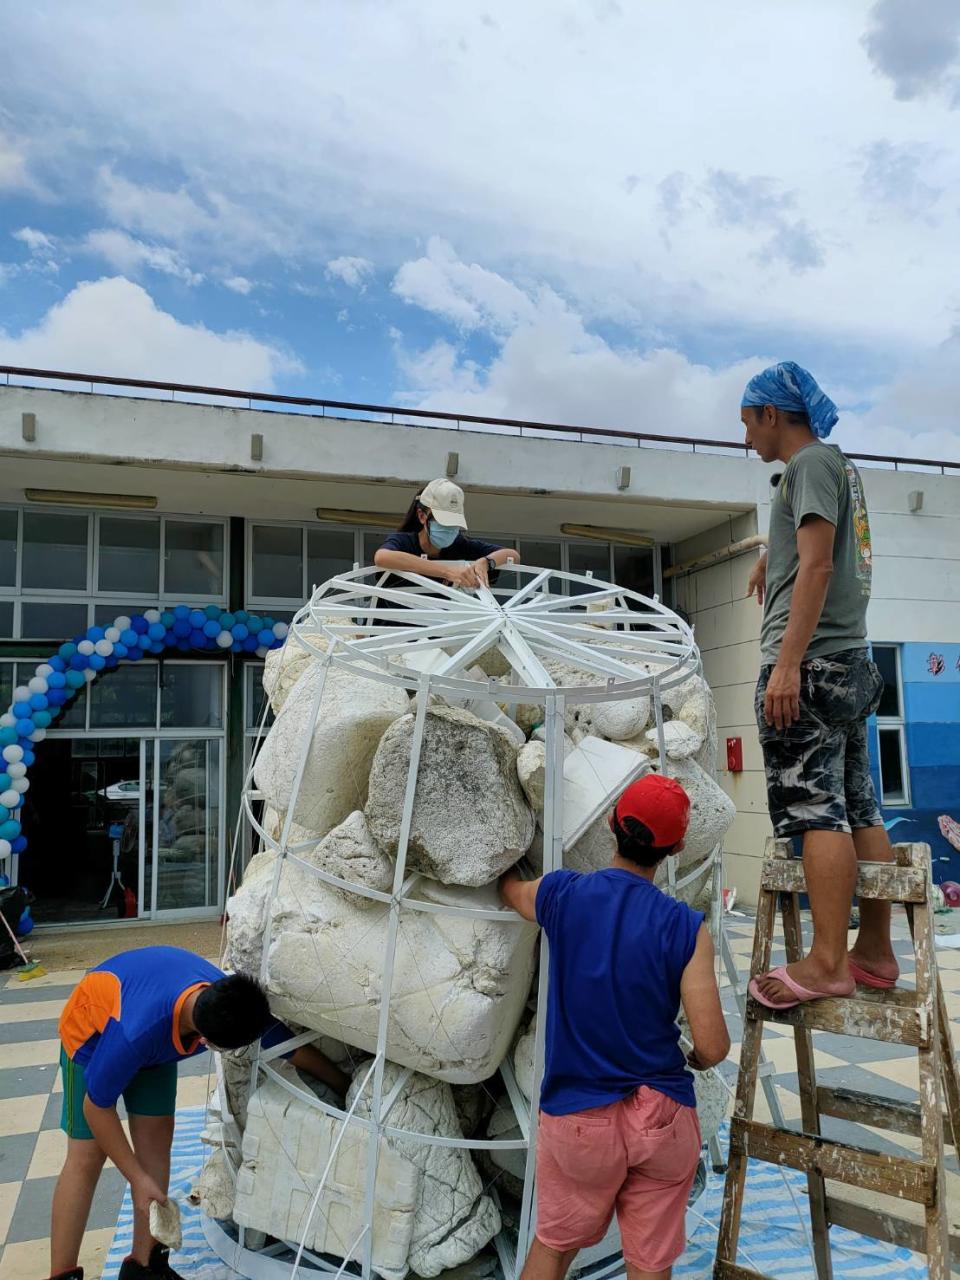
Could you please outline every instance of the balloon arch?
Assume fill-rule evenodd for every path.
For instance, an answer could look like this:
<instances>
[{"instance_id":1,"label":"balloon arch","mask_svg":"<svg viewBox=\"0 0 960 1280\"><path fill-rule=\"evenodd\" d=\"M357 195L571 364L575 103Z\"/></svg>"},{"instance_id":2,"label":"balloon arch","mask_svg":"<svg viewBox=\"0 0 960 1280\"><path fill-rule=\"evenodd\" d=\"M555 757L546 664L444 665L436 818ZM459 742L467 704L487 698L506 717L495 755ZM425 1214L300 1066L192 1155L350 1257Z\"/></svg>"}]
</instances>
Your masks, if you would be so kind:
<instances>
[{"instance_id":1,"label":"balloon arch","mask_svg":"<svg viewBox=\"0 0 960 1280\"><path fill-rule=\"evenodd\" d=\"M0 717L0 872L11 855L22 854L28 846L18 815L30 785L29 770L35 761L35 750L70 700L100 672L170 650L188 652L197 650L244 653L261 657L284 642L288 624L242 610L231 612L213 604L201 610L182 604L170 609L148 609L141 614L118 616L110 626L91 626L85 634L61 645L57 652L38 665L32 678L14 689L11 705Z\"/></svg>"}]
</instances>

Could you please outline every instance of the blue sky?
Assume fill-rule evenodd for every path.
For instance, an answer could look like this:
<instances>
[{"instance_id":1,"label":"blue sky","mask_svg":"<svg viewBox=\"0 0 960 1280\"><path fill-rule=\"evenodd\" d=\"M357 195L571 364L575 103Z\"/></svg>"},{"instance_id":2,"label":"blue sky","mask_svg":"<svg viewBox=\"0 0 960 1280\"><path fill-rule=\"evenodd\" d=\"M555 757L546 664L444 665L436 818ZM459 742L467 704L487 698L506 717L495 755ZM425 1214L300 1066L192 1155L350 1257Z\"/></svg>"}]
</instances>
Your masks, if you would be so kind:
<instances>
[{"instance_id":1,"label":"blue sky","mask_svg":"<svg viewBox=\"0 0 960 1280\"><path fill-rule=\"evenodd\" d=\"M72 7L38 0L8 16L0 62L0 362L710 436L737 435L740 387L761 362L791 357L809 365L844 410L838 442L873 451L960 458L960 10L954 0L741 1L719 12L709 0L668 7L615 0L463 0L289 0L133 5L107 0Z\"/></svg>"}]
</instances>

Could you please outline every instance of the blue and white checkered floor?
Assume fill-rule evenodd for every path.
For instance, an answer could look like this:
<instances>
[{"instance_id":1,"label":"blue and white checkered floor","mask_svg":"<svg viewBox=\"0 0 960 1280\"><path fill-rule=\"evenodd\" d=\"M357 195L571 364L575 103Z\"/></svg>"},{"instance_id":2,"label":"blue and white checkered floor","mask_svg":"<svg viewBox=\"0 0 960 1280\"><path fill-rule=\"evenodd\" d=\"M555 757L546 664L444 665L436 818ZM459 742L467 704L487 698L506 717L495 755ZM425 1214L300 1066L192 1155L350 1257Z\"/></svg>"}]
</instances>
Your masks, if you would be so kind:
<instances>
[{"instance_id":1,"label":"blue and white checkered floor","mask_svg":"<svg viewBox=\"0 0 960 1280\"><path fill-rule=\"evenodd\" d=\"M66 1142L59 1128L61 1098L58 1060L57 1018L82 970L58 972L25 983L0 974L0 1218L0 1280L40 1280L49 1273L48 1242L50 1200ZM917 1095L917 1061L915 1052L903 1047L816 1033L817 1076L825 1084L845 1086L906 1100ZM115 1169L106 1169L93 1209L82 1258L89 1280L114 1275L122 1243L122 1225L112 1257L111 1247L120 1217L125 1184ZM768 1027L764 1037L765 1053L776 1064L778 1093L787 1124L799 1126L799 1103L792 1036ZM207 1097L209 1062L203 1056L182 1066L178 1103L184 1143L190 1141L191 1109L202 1105ZM895 1143L873 1132L840 1122L826 1121L827 1134L884 1150L915 1154L918 1146L906 1137ZM960 1037L960 951L937 952L950 1018ZM788 1222L778 1227L784 1239L783 1256L757 1258L770 1276L798 1278L811 1274L804 1249L790 1261L787 1255ZM754 922L745 918L728 920L728 933L742 978L747 977ZM735 1049L724 1071L731 1084L735 1084L740 1025L730 987L725 982L723 995ZM946 1162L952 1231L960 1221L960 1166L950 1150ZM896 921L896 944L906 985L913 979L912 951L902 914ZM913 1275L906 1266L891 1272L860 1264L855 1253L838 1260L838 1272L847 1275ZM795 1211L777 1172L769 1190L751 1182L795 1220ZM696 1236L705 1258L709 1252L707 1228ZM762 1094L758 1093L758 1118L767 1118ZM677 1269L677 1277L698 1276L701 1271ZM708 1195L720 1195L718 1179ZM946 931L955 933L957 925L950 922ZM752 1217L748 1194L746 1215Z\"/></svg>"}]
</instances>

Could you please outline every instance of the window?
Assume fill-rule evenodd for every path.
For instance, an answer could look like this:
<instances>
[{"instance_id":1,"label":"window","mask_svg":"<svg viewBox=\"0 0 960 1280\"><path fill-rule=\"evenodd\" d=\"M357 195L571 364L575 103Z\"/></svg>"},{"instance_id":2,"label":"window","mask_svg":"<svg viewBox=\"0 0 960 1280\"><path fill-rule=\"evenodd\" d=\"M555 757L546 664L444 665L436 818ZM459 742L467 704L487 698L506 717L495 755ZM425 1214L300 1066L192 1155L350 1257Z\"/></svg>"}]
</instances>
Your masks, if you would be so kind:
<instances>
[{"instance_id":1,"label":"window","mask_svg":"<svg viewBox=\"0 0 960 1280\"><path fill-rule=\"evenodd\" d=\"M898 646L873 645L872 656L885 682L877 714L878 753L881 790L881 805L886 806L909 806L909 772L907 760L900 650Z\"/></svg>"},{"instance_id":2,"label":"window","mask_svg":"<svg viewBox=\"0 0 960 1280\"><path fill-rule=\"evenodd\" d=\"M140 520L102 516L99 521L99 565L97 590L106 593L140 593L155 597L159 592L160 564L160 523L156 520Z\"/></svg>"},{"instance_id":3,"label":"window","mask_svg":"<svg viewBox=\"0 0 960 1280\"><path fill-rule=\"evenodd\" d=\"M10 509L0 509L0 587L16 588L17 547L18 539L18 511Z\"/></svg>"},{"instance_id":4,"label":"window","mask_svg":"<svg viewBox=\"0 0 960 1280\"><path fill-rule=\"evenodd\" d=\"M13 626L14 624L13 613L14 606L12 601L4 601L0 600L0 638L11 638L13 635Z\"/></svg>"},{"instance_id":5,"label":"window","mask_svg":"<svg viewBox=\"0 0 960 1280\"><path fill-rule=\"evenodd\" d=\"M24 590L52 590L86 591L88 583L87 562L89 520L88 516L24 510L23 518L22 586Z\"/></svg>"},{"instance_id":6,"label":"window","mask_svg":"<svg viewBox=\"0 0 960 1280\"><path fill-rule=\"evenodd\" d=\"M59 642L83 634L87 629L88 605L78 603L35 603L25 599L21 606L21 635L32 640L39 639Z\"/></svg>"},{"instance_id":7,"label":"window","mask_svg":"<svg viewBox=\"0 0 960 1280\"><path fill-rule=\"evenodd\" d=\"M108 674L92 682L90 692L90 727L98 729L111 728L123 729L138 728L154 728L157 715L157 665L139 662L135 664L122 664Z\"/></svg>"},{"instance_id":8,"label":"window","mask_svg":"<svg viewBox=\"0 0 960 1280\"><path fill-rule=\"evenodd\" d=\"M302 600L304 596L303 555L303 527L296 526L254 525L252 531L252 596L257 599L281 598Z\"/></svg>"},{"instance_id":9,"label":"window","mask_svg":"<svg viewBox=\"0 0 960 1280\"><path fill-rule=\"evenodd\" d=\"M592 576L602 581L609 581L611 570L610 544L598 542L596 543L570 543L568 550L570 572L583 575L592 572ZM575 595L587 593L592 589L585 583L570 582L569 593Z\"/></svg>"},{"instance_id":10,"label":"window","mask_svg":"<svg viewBox=\"0 0 960 1280\"><path fill-rule=\"evenodd\" d=\"M222 523L187 521L166 519L164 531L164 581L163 588L165 597L191 601L197 597L224 597L224 527Z\"/></svg>"},{"instance_id":11,"label":"window","mask_svg":"<svg viewBox=\"0 0 960 1280\"><path fill-rule=\"evenodd\" d=\"M337 574L351 571L354 565L355 535L348 531L319 528L307 530L307 591L311 593L315 587L321 585Z\"/></svg>"},{"instance_id":12,"label":"window","mask_svg":"<svg viewBox=\"0 0 960 1280\"><path fill-rule=\"evenodd\" d=\"M223 683L222 668L219 664L173 663L165 666L160 701L160 727L183 726L206 728L223 728Z\"/></svg>"}]
</instances>

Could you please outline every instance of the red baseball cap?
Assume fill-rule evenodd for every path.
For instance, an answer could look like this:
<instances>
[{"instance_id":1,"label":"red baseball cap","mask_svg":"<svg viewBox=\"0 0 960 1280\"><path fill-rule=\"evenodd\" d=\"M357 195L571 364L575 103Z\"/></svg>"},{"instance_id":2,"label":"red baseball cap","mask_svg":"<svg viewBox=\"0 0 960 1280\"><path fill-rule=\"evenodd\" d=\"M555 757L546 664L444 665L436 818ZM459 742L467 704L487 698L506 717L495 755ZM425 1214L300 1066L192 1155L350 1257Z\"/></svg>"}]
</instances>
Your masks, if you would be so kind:
<instances>
[{"instance_id":1,"label":"red baseball cap","mask_svg":"<svg viewBox=\"0 0 960 1280\"><path fill-rule=\"evenodd\" d=\"M654 847L663 848L675 845L684 838L689 821L690 801L686 792L675 780L652 771L630 784L615 805L615 816L620 821L629 817L642 823L652 832Z\"/></svg>"}]
</instances>

